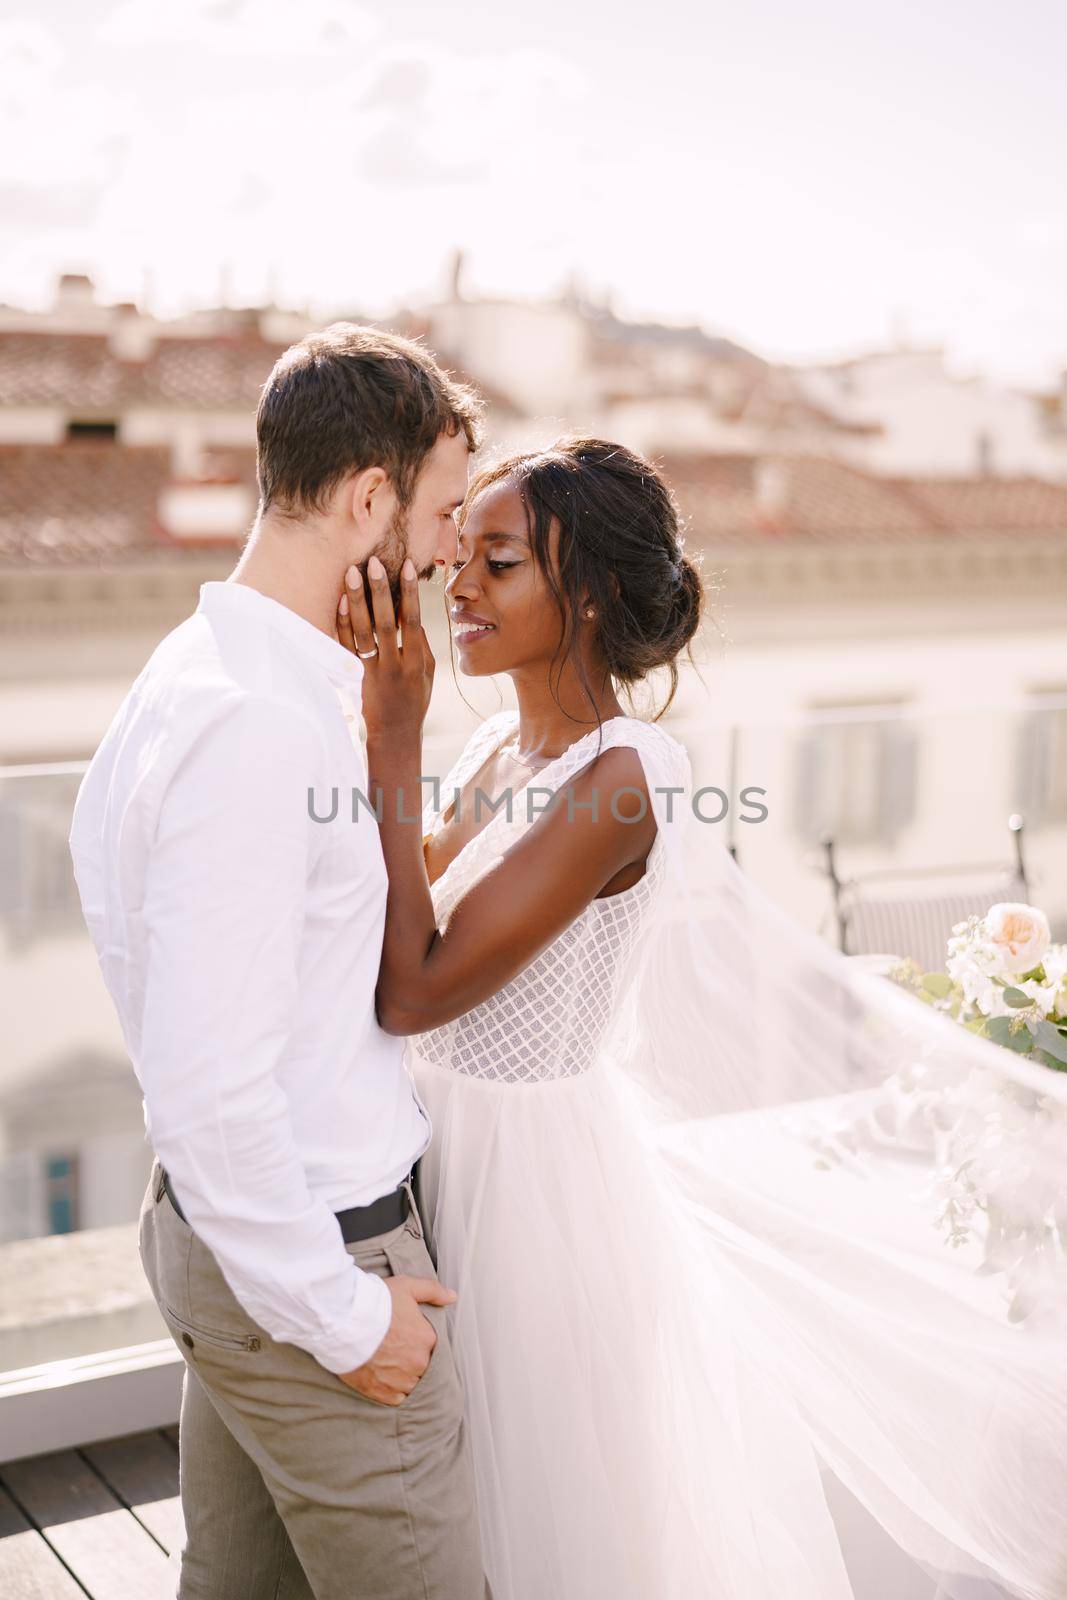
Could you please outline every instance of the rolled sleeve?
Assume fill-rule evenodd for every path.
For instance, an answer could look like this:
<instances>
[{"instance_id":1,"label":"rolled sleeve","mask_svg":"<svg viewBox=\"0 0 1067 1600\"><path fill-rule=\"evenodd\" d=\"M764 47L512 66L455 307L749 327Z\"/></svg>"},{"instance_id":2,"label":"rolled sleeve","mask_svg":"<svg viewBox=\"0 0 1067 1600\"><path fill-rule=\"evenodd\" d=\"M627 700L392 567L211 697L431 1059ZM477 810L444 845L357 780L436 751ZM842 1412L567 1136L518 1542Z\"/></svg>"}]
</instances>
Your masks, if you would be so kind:
<instances>
[{"instance_id":1,"label":"rolled sleeve","mask_svg":"<svg viewBox=\"0 0 1067 1600\"><path fill-rule=\"evenodd\" d=\"M307 812L307 788L323 781L325 757L318 730L298 710L243 696L227 706L181 761L160 798L142 905L147 952L140 1066L152 1142L194 1231L210 1249L240 1304L274 1339L299 1345L332 1372L347 1372L369 1360L390 1326L391 1297L382 1279L361 1271L347 1254L335 1216L312 1192L294 1140L289 1104L276 1072L296 1020L308 874L315 843Z\"/></svg>"}]
</instances>

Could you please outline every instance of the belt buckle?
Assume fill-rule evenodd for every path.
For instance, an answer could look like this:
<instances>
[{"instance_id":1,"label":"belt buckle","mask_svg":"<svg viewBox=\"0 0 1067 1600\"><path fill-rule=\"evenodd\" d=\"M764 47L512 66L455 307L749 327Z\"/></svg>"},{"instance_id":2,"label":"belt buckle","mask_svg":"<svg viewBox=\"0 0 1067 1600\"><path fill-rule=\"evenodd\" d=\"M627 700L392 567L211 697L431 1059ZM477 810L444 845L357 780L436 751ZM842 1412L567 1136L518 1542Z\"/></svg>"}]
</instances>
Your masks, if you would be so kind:
<instances>
[{"instance_id":1,"label":"belt buckle","mask_svg":"<svg viewBox=\"0 0 1067 1600\"><path fill-rule=\"evenodd\" d=\"M414 1193L413 1177L410 1173L398 1187L406 1193L408 1201L408 1213L404 1221L404 1226L414 1237L419 1239L423 1238L421 1220Z\"/></svg>"}]
</instances>

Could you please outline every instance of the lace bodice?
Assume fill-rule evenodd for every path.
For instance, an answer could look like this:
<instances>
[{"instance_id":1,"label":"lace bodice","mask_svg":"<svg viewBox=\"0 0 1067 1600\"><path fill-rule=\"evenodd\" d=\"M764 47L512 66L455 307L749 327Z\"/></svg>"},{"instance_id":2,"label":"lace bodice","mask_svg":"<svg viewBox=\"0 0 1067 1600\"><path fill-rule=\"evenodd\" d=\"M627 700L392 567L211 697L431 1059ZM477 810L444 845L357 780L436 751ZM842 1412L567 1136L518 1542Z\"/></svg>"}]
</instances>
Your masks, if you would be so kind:
<instances>
[{"instance_id":1,"label":"lace bodice","mask_svg":"<svg viewBox=\"0 0 1067 1600\"><path fill-rule=\"evenodd\" d=\"M554 942L497 994L449 1024L413 1038L413 1048L422 1059L468 1076L494 1082L529 1083L576 1076L590 1068L614 1011L622 977L663 883L665 840L658 831L642 879L628 890L591 902ZM432 888L439 927L444 927L458 902L501 858L535 819L546 796L537 792L563 788L604 748L628 745L640 754L650 787L666 783L689 787L689 762L683 747L657 727L631 718L615 718L580 739L514 795L511 820L502 809L458 854ZM517 726L517 713L505 712L491 718L477 730L442 786L437 810L431 802L424 816L424 833L436 832L454 797ZM536 803L528 814L527 790Z\"/></svg>"}]
</instances>

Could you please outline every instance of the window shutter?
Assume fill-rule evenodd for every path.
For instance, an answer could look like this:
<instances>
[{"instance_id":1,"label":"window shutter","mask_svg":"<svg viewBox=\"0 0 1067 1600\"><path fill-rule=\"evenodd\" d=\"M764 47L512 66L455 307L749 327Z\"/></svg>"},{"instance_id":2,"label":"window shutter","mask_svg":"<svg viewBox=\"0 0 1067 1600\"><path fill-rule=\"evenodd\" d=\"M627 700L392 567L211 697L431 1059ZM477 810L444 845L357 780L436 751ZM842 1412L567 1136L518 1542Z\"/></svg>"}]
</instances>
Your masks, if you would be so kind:
<instances>
[{"instance_id":1,"label":"window shutter","mask_svg":"<svg viewBox=\"0 0 1067 1600\"><path fill-rule=\"evenodd\" d=\"M918 733L913 724L902 720L885 722L882 727L882 766L879 799L879 834L884 841L890 843L913 821L916 810L918 767Z\"/></svg>"},{"instance_id":2,"label":"window shutter","mask_svg":"<svg viewBox=\"0 0 1067 1600\"><path fill-rule=\"evenodd\" d=\"M822 766L822 742L817 729L800 734L795 748L793 796L793 822L796 833L807 844L816 843L826 820L821 816L820 773Z\"/></svg>"},{"instance_id":3,"label":"window shutter","mask_svg":"<svg viewBox=\"0 0 1067 1600\"><path fill-rule=\"evenodd\" d=\"M1049 725L1046 713L1033 712L1022 719L1017 732L1015 787L1016 805L1028 825L1037 825L1042 822L1047 806L1049 783Z\"/></svg>"}]
</instances>

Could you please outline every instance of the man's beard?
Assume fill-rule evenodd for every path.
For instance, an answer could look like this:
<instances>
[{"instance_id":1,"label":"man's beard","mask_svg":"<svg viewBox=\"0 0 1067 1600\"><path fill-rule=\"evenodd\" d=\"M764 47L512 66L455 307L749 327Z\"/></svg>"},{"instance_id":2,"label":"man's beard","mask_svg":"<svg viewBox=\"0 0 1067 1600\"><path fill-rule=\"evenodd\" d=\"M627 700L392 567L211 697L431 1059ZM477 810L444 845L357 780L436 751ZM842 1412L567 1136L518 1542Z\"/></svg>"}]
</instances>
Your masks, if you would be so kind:
<instances>
[{"instance_id":1,"label":"man's beard","mask_svg":"<svg viewBox=\"0 0 1067 1600\"><path fill-rule=\"evenodd\" d=\"M405 511L398 508L387 534L372 553L377 556L385 568L390 588L395 616L399 617L401 596L401 568L409 553L408 546L409 529ZM436 574L436 565L432 563L416 574L421 581L431 578ZM367 583L367 560L359 565L365 583Z\"/></svg>"}]
</instances>

